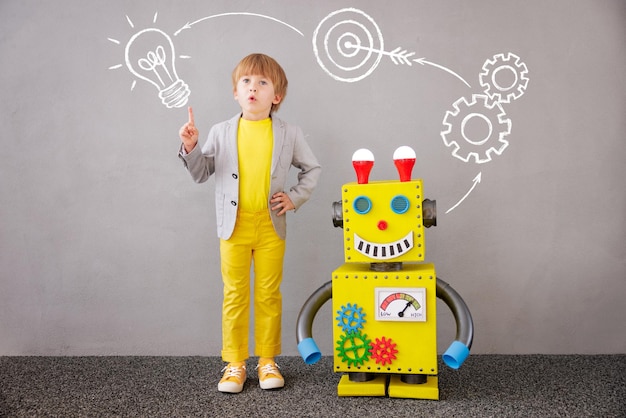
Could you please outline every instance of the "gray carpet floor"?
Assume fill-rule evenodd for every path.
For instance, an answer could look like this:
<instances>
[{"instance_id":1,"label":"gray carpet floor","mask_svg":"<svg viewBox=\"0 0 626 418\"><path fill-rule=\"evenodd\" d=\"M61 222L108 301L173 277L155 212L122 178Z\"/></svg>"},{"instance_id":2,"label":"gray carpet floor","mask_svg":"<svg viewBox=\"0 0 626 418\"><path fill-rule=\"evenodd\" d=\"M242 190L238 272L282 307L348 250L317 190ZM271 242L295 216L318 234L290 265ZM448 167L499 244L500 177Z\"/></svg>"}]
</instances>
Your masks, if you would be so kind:
<instances>
[{"instance_id":1,"label":"gray carpet floor","mask_svg":"<svg viewBox=\"0 0 626 418\"><path fill-rule=\"evenodd\" d=\"M440 400L436 401L379 397L338 397L335 390L340 376L332 372L332 357L323 357L317 364L308 366L298 357L280 357L279 362L286 380L285 389L274 391L265 391L259 388L254 371L255 359L251 359L248 367L251 371L242 393L233 395L219 393L216 388L223 364L218 357L0 357L0 417L161 417L196 416L229 417L410 417L434 416L455 417L626 417L626 355L570 356L523 355L472 355L459 370L452 370L441 364L439 376Z\"/></svg>"}]
</instances>

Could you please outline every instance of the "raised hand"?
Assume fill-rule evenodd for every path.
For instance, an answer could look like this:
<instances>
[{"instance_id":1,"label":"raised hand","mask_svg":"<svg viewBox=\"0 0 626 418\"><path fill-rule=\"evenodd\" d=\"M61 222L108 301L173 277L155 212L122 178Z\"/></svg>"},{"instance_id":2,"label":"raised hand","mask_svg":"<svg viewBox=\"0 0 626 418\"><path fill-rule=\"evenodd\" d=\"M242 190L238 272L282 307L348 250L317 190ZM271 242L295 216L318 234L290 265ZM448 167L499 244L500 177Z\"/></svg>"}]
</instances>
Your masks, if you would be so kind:
<instances>
[{"instance_id":1,"label":"raised hand","mask_svg":"<svg viewBox=\"0 0 626 418\"><path fill-rule=\"evenodd\" d=\"M179 131L179 136L184 145L185 151L188 153L192 151L196 145L198 141L199 132L195 126L193 111L191 107L188 107L188 113L189 117L188 122L181 127Z\"/></svg>"}]
</instances>

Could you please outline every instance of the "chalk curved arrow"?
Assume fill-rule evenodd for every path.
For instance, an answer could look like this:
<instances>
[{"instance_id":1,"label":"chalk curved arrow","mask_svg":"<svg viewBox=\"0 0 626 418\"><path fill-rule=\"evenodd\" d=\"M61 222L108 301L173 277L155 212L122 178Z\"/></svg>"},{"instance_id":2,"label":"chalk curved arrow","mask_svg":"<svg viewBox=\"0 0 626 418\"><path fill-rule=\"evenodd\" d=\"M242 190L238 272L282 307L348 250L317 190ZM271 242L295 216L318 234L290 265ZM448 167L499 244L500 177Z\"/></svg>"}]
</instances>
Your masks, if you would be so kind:
<instances>
[{"instance_id":1,"label":"chalk curved arrow","mask_svg":"<svg viewBox=\"0 0 626 418\"><path fill-rule=\"evenodd\" d=\"M184 30L189 29L194 25L207 20L219 17L241 15L249 16L253 16L268 19L277 22L286 26L293 30L302 36L305 36L301 31L294 27L280 20L270 16L248 12L228 12L209 16L201 18L192 22L188 22L175 32L173 36L176 36Z\"/></svg>"},{"instance_id":2,"label":"chalk curved arrow","mask_svg":"<svg viewBox=\"0 0 626 418\"><path fill-rule=\"evenodd\" d=\"M481 182L482 172L479 172L477 176L473 179L473 183L471 187L465 195L453 206L445 212L447 214L453 210L457 207L467 198L477 185L477 184Z\"/></svg>"},{"instance_id":3,"label":"chalk curved arrow","mask_svg":"<svg viewBox=\"0 0 626 418\"><path fill-rule=\"evenodd\" d=\"M445 67L435 63L428 61L423 57L422 58L414 59L412 61L422 65L429 65L440 69L447 72L460 80L466 85L471 88L470 84L462 78L462 77L451 70Z\"/></svg>"}]
</instances>

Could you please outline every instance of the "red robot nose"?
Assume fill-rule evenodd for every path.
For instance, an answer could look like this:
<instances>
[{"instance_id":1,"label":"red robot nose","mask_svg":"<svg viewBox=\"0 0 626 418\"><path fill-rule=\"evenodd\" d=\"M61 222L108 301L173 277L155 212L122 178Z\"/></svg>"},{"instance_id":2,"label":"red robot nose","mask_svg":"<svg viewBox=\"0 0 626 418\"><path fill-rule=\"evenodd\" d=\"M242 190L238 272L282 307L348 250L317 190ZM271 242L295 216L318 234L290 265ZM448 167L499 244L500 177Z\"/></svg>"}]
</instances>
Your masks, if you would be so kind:
<instances>
[{"instance_id":1,"label":"red robot nose","mask_svg":"<svg viewBox=\"0 0 626 418\"><path fill-rule=\"evenodd\" d=\"M384 220L380 220L377 225L378 229L382 231L386 230L388 226L388 223Z\"/></svg>"}]
</instances>

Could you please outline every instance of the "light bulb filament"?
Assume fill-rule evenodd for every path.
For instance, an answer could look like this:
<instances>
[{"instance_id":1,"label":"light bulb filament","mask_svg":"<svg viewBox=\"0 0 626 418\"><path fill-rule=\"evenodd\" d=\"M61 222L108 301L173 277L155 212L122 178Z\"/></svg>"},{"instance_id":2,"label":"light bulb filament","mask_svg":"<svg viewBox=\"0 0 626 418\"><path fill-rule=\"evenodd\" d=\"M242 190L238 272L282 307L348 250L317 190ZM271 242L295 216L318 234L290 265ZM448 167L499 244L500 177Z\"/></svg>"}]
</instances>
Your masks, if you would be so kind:
<instances>
[{"instance_id":1,"label":"light bulb filament","mask_svg":"<svg viewBox=\"0 0 626 418\"><path fill-rule=\"evenodd\" d=\"M165 64L166 57L164 48L162 45L158 45L155 51L150 51L146 54L146 58L142 58L137 61L140 68L146 71L152 71L158 79L162 86L166 86L161 76L158 71L158 66L163 70L171 82L173 79Z\"/></svg>"}]
</instances>

